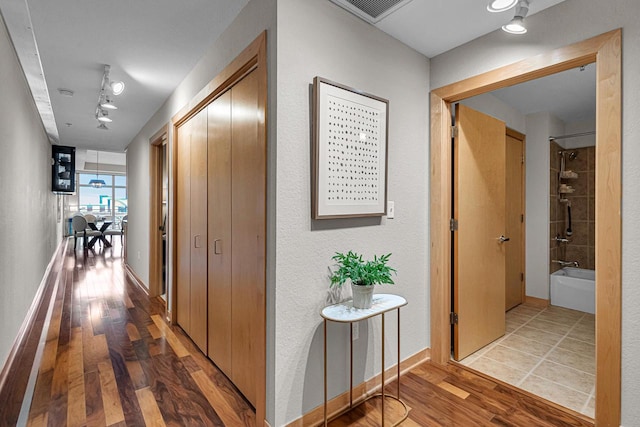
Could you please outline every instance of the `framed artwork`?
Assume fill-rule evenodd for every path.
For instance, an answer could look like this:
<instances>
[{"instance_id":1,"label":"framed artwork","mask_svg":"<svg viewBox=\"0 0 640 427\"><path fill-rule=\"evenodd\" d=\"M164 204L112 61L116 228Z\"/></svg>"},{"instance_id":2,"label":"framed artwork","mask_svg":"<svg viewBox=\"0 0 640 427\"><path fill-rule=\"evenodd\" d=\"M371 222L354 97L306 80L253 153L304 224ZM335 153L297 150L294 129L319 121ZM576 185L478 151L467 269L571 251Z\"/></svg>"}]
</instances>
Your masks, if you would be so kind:
<instances>
[{"instance_id":1,"label":"framed artwork","mask_svg":"<svg viewBox=\"0 0 640 427\"><path fill-rule=\"evenodd\" d=\"M386 215L388 124L388 100L377 97L319 77L315 77L313 91L314 100L313 135L312 207L312 219L325 219L378 216Z\"/></svg>"}]
</instances>

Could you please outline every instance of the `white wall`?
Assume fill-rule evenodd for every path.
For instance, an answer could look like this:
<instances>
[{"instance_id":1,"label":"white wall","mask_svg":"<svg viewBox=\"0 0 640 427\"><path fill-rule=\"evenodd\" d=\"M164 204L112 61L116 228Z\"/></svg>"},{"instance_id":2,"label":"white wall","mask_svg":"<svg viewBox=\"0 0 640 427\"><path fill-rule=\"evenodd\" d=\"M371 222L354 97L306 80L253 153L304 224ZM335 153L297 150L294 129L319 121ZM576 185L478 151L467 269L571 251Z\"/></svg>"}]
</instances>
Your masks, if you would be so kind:
<instances>
[{"instance_id":1,"label":"white wall","mask_svg":"<svg viewBox=\"0 0 640 427\"><path fill-rule=\"evenodd\" d=\"M4 21L0 18L0 106L0 198L0 234L2 241L0 252L0 365L3 365L36 293L46 268L61 238L62 225L57 222L57 197L51 191L51 147L44 129L5 26Z\"/></svg>"},{"instance_id":2,"label":"white wall","mask_svg":"<svg viewBox=\"0 0 640 427\"><path fill-rule=\"evenodd\" d=\"M216 76L243 50L265 30L267 30L268 93L269 103L267 114L268 120L268 150L267 253L267 420L273 420L275 403L274 382L274 308L275 224L275 154L277 145L275 136L276 112L276 93L275 89L276 73L276 0L251 0L243 9L234 21L205 53L194 68L176 89L163 105L144 126L127 148L128 197L129 201L128 246L128 263L140 278L148 285L149 275L149 231L148 227L150 194L149 165L149 139L158 131L207 84ZM174 231L169 223L169 239L174 238ZM169 139L169 146L171 146L173 137L170 128ZM170 213L173 208L171 199L169 205ZM173 256L169 249L168 260ZM172 272L169 264L169 278ZM171 163L171 147L169 154ZM168 56L167 61L173 60Z\"/></svg>"},{"instance_id":3,"label":"white wall","mask_svg":"<svg viewBox=\"0 0 640 427\"><path fill-rule=\"evenodd\" d=\"M550 298L549 277L550 220L550 154L549 135L564 135L564 123L552 114L547 112L526 115L526 133L527 137L526 152L526 227L527 249L525 258L526 268L526 295L547 300Z\"/></svg>"},{"instance_id":4,"label":"white wall","mask_svg":"<svg viewBox=\"0 0 640 427\"><path fill-rule=\"evenodd\" d=\"M391 262L398 270L397 285L378 288L376 292L391 292L405 296L410 304L402 312L402 359L429 346L429 308L427 279L429 274L428 241L428 120L429 62L425 57L327 1L307 0L279 0L278 5L278 108L276 294L275 400L276 406L274 425L281 426L322 404L323 389L321 308L327 304L328 268L335 251L355 250L368 256L392 252ZM311 132L310 85L316 75L389 99L389 126L388 199L395 201L396 219L311 220L310 172ZM360 324L360 339L355 342L355 384L380 372L380 318ZM333 396L348 389L348 329L344 324L329 328L329 395ZM387 317L387 360L389 365L395 362L395 314Z\"/></svg>"},{"instance_id":5,"label":"white wall","mask_svg":"<svg viewBox=\"0 0 640 427\"><path fill-rule=\"evenodd\" d=\"M636 286L640 273L640 222L636 221L640 206L640 196L636 183L640 182L640 165L637 161L640 156L640 145L635 143L640 137L640 122L636 119L640 114L640 82L637 78L637 71L640 67L640 27L637 23L640 13L640 9L637 0L616 0L605 2L598 0L568 0L535 15L527 17L528 34L518 37L497 31L431 59L431 87L436 88L481 73L548 50L566 45L621 27L623 31L623 166L622 174L623 188L622 222L623 236L622 284L623 288L622 327L622 424L628 426L637 425L640 415L640 360L640 343L637 332L640 328L640 286Z\"/></svg>"}]
</instances>

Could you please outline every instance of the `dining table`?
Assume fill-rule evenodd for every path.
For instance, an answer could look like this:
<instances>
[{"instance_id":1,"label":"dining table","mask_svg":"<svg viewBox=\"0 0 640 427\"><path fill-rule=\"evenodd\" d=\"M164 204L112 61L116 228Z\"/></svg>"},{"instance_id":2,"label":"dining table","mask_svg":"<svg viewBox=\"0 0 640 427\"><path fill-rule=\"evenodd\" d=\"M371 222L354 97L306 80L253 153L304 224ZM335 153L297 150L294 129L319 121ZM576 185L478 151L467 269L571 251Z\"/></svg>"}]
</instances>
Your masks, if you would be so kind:
<instances>
[{"instance_id":1,"label":"dining table","mask_svg":"<svg viewBox=\"0 0 640 427\"><path fill-rule=\"evenodd\" d=\"M98 236L94 236L89 242L88 245L89 249L92 249L96 242L99 240L103 243L105 247L110 247L112 246L108 240L105 237L103 233L112 223L112 221L103 221L99 229L95 223L91 222L87 225L93 230L99 231L102 233Z\"/></svg>"}]
</instances>

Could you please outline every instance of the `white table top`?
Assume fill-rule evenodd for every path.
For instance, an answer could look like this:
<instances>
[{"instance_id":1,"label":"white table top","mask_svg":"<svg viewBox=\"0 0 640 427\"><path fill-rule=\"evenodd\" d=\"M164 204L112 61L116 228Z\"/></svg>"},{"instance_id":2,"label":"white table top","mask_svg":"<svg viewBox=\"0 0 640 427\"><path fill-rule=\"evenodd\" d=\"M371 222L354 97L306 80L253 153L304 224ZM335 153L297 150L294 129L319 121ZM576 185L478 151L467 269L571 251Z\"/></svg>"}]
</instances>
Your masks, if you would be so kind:
<instances>
[{"instance_id":1,"label":"white table top","mask_svg":"<svg viewBox=\"0 0 640 427\"><path fill-rule=\"evenodd\" d=\"M326 319L331 321L348 323L363 320L403 306L407 304L406 299L400 296L391 294L374 294L372 306L370 309L362 309L354 308L351 300L346 301L325 307L321 312L321 316Z\"/></svg>"}]
</instances>

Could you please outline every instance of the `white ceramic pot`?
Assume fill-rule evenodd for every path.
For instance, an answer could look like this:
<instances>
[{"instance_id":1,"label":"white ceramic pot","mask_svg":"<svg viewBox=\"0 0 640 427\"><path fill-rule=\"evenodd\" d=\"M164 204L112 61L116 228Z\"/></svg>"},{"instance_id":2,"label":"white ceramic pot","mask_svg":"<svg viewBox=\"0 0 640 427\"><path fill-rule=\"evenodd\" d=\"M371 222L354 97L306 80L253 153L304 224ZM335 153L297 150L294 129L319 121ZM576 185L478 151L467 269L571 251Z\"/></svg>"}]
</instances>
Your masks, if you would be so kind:
<instances>
[{"instance_id":1,"label":"white ceramic pot","mask_svg":"<svg viewBox=\"0 0 640 427\"><path fill-rule=\"evenodd\" d=\"M371 308L372 304L372 298L374 289L374 285L359 285L351 284L353 299L353 307L361 309L367 309Z\"/></svg>"}]
</instances>

